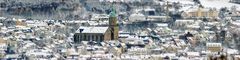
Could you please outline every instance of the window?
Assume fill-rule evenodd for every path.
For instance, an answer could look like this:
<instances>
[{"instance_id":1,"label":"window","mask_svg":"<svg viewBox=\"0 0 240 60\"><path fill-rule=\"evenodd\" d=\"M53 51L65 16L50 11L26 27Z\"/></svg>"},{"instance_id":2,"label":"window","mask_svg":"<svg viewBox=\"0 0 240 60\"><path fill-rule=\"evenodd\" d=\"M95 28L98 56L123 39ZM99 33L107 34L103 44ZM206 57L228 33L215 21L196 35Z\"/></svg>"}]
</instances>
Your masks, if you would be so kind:
<instances>
[{"instance_id":1,"label":"window","mask_svg":"<svg viewBox=\"0 0 240 60\"><path fill-rule=\"evenodd\" d=\"M91 35L88 35L88 39L86 39L91 41Z\"/></svg>"},{"instance_id":2,"label":"window","mask_svg":"<svg viewBox=\"0 0 240 60\"><path fill-rule=\"evenodd\" d=\"M85 41L86 39L87 38L85 34L82 34L85 36L83 37Z\"/></svg>"},{"instance_id":3,"label":"window","mask_svg":"<svg viewBox=\"0 0 240 60\"><path fill-rule=\"evenodd\" d=\"M105 36L101 35L100 38L101 43L104 39L102 38Z\"/></svg>"},{"instance_id":4,"label":"window","mask_svg":"<svg viewBox=\"0 0 240 60\"><path fill-rule=\"evenodd\" d=\"M94 41L95 41L94 36L95 35L91 35L91 40Z\"/></svg>"},{"instance_id":5,"label":"window","mask_svg":"<svg viewBox=\"0 0 240 60\"><path fill-rule=\"evenodd\" d=\"M155 15L155 12L153 11L149 11L149 15Z\"/></svg>"},{"instance_id":6,"label":"window","mask_svg":"<svg viewBox=\"0 0 240 60\"><path fill-rule=\"evenodd\" d=\"M99 36L97 35L95 36L97 41L100 41L99 37L98 39Z\"/></svg>"},{"instance_id":7,"label":"window","mask_svg":"<svg viewBox=\"0 0 240 60\"><path fill-rule=\"evenodd\" d=\"M79 35L79 39L81 42L82 38L82 35Z\"/></svg>"},{"instance_id":8,"label":"window","mask_svg":"<svg viewBox=\"0 0 240 60\"><path fill-rule=\"evenodd\" d=\"M74 37L74 42L78 42L79 40L80 39L78 34L75 34Z\"/></svg>"}]
</instances>

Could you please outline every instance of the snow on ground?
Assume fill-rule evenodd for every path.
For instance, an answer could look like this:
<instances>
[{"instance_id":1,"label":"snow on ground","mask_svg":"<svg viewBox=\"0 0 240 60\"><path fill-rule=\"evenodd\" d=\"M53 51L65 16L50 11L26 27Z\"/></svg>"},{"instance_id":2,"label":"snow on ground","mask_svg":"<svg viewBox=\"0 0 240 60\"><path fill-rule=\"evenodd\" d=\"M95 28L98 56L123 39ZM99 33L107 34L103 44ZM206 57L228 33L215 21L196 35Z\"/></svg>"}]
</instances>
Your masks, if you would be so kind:
<instances>
[{"instance_id":1,"label":"snow on ground","mask_svg":"<svg viewBox=\"0 0 240 60\"><path fill-rule=\"evenodd\" d=\"M240 7L240 4L230 3L229 1L231 0L200 0L201 3L204 7L213 8L219 9L224 7L231 8L233 6Z\"/></svg>"}]
</instances>

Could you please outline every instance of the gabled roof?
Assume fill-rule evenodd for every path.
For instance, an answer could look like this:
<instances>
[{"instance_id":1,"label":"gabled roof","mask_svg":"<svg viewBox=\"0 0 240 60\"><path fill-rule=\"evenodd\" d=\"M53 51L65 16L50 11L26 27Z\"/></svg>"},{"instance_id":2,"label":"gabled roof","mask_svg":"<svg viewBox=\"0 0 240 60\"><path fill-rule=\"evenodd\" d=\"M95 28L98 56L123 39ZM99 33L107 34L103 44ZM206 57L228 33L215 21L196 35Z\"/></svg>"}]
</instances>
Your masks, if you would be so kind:
<instances>
[{"instance_id":1,"label":"gabled roof","mask_svg":"<svg viewBox=\"0 0 240 60\"><path fill-rule=\"evenodd\" d=\"M81 31L81 33L105 33L107 31L108 27L81 27L76 31L76 33L80 33L80 31ZM82 31L81 30L82 30Z\"/></svg>"}]
</instances>

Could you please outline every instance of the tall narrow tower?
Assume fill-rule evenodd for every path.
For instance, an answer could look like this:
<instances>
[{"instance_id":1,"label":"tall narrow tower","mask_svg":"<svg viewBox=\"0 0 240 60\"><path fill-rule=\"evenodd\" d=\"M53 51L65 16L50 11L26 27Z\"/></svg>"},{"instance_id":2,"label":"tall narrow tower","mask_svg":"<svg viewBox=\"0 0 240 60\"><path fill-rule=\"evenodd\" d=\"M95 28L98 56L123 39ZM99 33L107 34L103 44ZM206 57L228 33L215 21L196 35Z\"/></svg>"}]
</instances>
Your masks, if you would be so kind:
<instances>
[{"instance_id":1,"label":"tall narrow tower","mask_svg":"<svg viewBox=\"0 0 240 60\"><path fill-rule=\"evenodd\" d=\"M111 32L111 40L118 40L119 27L117 21L116 11L114 7L112 5L112 8L109 19L109 28Z\"/></svg>"}]
</instances>

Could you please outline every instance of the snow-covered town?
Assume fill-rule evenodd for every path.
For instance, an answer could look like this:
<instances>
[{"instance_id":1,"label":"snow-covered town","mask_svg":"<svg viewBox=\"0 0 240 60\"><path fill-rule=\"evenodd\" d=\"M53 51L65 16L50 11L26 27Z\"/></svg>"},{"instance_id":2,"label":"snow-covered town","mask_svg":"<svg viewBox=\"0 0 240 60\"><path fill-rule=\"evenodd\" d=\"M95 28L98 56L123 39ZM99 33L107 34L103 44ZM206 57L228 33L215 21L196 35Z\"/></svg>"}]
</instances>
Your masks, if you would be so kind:
<instances>
[{"instance_id":1,"label":"snow-covered town","mask_svg":"<svg viewBox=\"0 0 240 60\"><path fill-rule=\"evenodd\" d=\"M0 60L240 60L240 0L0 0Z\"/></svg>"}]
</instances>

